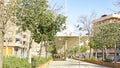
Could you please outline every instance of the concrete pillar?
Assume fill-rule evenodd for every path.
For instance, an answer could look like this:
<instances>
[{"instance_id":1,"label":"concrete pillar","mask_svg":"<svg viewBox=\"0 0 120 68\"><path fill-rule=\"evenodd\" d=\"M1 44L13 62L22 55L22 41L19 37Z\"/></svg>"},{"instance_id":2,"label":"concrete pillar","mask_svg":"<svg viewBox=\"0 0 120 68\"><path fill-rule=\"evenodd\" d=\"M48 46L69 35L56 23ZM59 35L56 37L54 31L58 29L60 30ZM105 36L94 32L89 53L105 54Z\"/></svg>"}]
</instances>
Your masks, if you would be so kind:
<instances>
[{"instance_id":1,"label":"concrete pillar","mask_svg":"<svg viewBox=\"0 0 120 68\"><path fill-rule=\"evenodd\" d=\"M29 56L28 55L28 52L26 48L25 50L25 57Z\"/></svg>"},{"instance_id":2,"label":"concrete pillar","mask_svg":"<svg viewBox=\"0 0 120 68\"><path fill-rule=\"evenodd\" d=\"M8 55L8 46L6 46L6 58Z\"/></svg>"},{"instance_id":3,"label":"concrete pillar","mask_svg":"<svg viewBox=\"0 0 120 68\"><path fill-rule=\"evenodd\" d=\"M18 55L16 56L21 58L21 50L22 49L18 48L17 54Z\"/></svg>"},{"instance_id":4,"label":"concrete pillar","mask_svg":"<svg viewBox=\"0 0 120 68\"><path fill-rule=\"evenodd\" d=\"M25 57L24 54L25 56L24 52L25 54L25 49L23 47L22 52L22 58L26 58Z\"/></svg>"},{"instance_id":5,"label":"concrete pillar","mask_svg":"<svg viewBox=\"0 0 120 68\"><path fill-rule=\"evenodd\" d=\"M19 57L22 58L22 49L20 47L19 52Z\"/></svg>"},{"instance_id":6,"label":"concrete pillar","mask_svg":"<svg viewBox=\"0 0 120 68\"><path fill-rule=\"evenodd\" d=\"M21 50L21 55L20 53L21 57L22 59L24 55L23 56L24 53L22 48Z\"/></svg>"},{"instance_id":7,"label":"concrete pillar","mask_svg":"<svg viewBox=\"0 0 120 68\"><path fill-rule=\"evenodd\" d=\"M12 49L12 56L15 56L14 46Z\"/></svg>"},{"instance_id":8,"label":"concrete pillar","mask_svg":"<svg viewBox=\"0 0 120 68\"><path fill-rule=\"evenodd\" d=\"M30 47L29 54L29 60L28 60L30 64L31 62L31 49Z\"/></svg>"},{"instance_id":9,"label":"concrete pillar","mask_svg":"<svg viewBox=\"0 0 120 68\"><path fill-rule=\"evenodd\" d=\"M67 51L67 40L65 40L65 48Z\"/></svg>"}]
</instances>

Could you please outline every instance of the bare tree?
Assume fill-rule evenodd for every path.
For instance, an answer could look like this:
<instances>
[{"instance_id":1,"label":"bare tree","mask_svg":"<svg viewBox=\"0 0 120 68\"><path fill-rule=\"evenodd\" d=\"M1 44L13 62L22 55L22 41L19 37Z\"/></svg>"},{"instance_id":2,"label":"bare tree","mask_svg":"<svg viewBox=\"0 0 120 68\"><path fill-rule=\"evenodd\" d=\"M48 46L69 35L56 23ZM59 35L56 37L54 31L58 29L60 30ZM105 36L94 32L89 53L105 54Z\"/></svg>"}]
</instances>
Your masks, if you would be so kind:
<instances>
[{"instance_id":1,"label":"bare tree","mask_svg":"<svg viewBox=\"0 0 120 68\"><path fill-rule=\"evenodd\" d=\"M118 0L114 2L113 5L118 9L109 9L115 13L120 12L120 7L119 9L120 5L120 1Z\"/></svg>"},{"instance_id":2,"label":"bare tree","mask_svg":"<svg viewBox=\"0 0 120 68\"><path fill-rule=\"evenodd\" d=\"M89 16L87 15L80 16L78 20L79 24L78 23L77 27L79 30L80 31L82 30L88 33L85 34L88 36L88 40L93 34L93 22L92 22L95 18L97 14L94 12L92 12ZM91 48L90 46L90 51L89 58L93 57L92 56L91 52Z\"/></svg>"}]
</instances>

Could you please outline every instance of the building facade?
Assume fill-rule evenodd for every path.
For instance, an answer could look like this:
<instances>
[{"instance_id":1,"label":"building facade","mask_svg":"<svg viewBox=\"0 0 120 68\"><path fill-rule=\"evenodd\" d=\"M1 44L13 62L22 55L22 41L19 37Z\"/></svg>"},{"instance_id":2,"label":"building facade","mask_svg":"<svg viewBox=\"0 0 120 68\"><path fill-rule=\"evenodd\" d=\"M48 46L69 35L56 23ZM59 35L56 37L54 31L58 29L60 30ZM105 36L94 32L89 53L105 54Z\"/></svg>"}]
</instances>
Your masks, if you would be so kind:
<instances>
[{"instance_id":1,"label":"building facade","mask_svg":"<svg viewBox=\"0 0 120 68\"><path fill-rule=\"evenodd\" d=\"M4 35L4 40L3 55L6 56L12 56L23 57L27 57L27 53L30 41L30 31L26 30L25 32L21 31L23 32L19 31L19 26L16 26L16 24L11 22L12 21L7 21L6 26L5 24Z\"/></svg>"},{"instance_id":2,"label":"building facade","mask_svg":"<svg viewBox=\"0 0 120 68\"><path fill-rule=\"evenodd\" d=\"M18 26L15 24L16 16L11 15L13 11L8 8L8 6L11 6L15 4L10 0L9 1L5 1L4 4L4 16L5 16L3 28L4 36L4 43L2 53L3 51L3 56L15 56L23 58L21 57L27 57L28 53L29 46L31 34L30 31L27 30L23 32L24 31L20 31L20 26ZM14 22L10 22L13 20L14 20Z\"/></svg>"}]
</instances>

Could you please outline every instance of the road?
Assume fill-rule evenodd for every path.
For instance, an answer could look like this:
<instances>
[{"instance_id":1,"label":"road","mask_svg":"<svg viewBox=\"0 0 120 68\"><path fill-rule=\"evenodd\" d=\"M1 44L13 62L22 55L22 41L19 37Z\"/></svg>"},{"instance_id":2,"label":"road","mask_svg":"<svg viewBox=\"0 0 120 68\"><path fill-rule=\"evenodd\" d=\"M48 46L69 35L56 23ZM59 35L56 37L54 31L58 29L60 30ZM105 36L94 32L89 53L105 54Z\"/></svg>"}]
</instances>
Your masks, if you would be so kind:
<instances>
[{"instance_id":1,"label":"road","mask_svg":"<svg viewBox=\"0 0 120 68\"><path fill-rule=\"evenodd\" d=\"M47 68L109 68L111 67L107 67L99 65L94 64L81 61L80 62L76 60L68 59L70 60L64 61L53 61L50 63L49 64Z\"/></svg>"}]
</instances>

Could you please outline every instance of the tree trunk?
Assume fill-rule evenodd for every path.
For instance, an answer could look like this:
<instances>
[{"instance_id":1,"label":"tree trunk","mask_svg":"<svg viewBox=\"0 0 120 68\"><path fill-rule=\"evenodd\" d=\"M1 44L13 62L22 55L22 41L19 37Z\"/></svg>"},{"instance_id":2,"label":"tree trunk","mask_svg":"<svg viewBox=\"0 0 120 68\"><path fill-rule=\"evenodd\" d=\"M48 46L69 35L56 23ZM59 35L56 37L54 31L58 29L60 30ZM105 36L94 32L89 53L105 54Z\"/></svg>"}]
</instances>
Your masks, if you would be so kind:
<instances>
[{"instance_id":1,"label":"tree trunk","mask_svg":"<svg viewBox=\"0 0 120 68\"><path fill-rule=\"evenodd\" d=\"M105 58L104 47L102 50L102 60L106 59Z\"/></svg>"},{"instance_id":2,"label":"tree trunk","mask_svg":"<svg viewBox=\"0 0 120 68\"><path fill-rule=\"evenodd\" d=\"M90 51L89 56L90 60L92 57L92 50L90 46Z\"/></svg>"},{"instance_id":3,"label":"tree trunk","mask_svg":"<svg viewBox=\"0 0 120 68\"><path fill-rule=\"evenodd\" d=\"M3 36L1 35L2 33L0 31L0 51L1 49L0 54L0 68L2 68L3 57L2 53L3 45Z\"/></svg>"},{"instance_id":4,"label":"tree trunk","mask_svg":"<svg viewBox=\"0 0 120 68\"><path fill-rule=\"evenodd\" d=\"M2 53L3 45L3 35L4 37L3 32L3 19L4 21L3 17L4 7L3 9L4 5L4 0L0 0L0 68L2 68L3 57Z\"/></svg>"},{"instance_id":5,"label":"tree trunk","mask_svg":"<svg viewBox=\"0 0 120 68\"><path fill-rule=\"evenodd\" d=\"M43 43L44 45L43 39L43 35L42 35L40 47L39 57L41 57L42 49Z\"/></svg>"},{"instance_id":6,"label":"tree trunk","mask_svg":"<svg viewBox=\"0 0 120 68\"><path fill-rule=\"evenodd\" d=\"M30 64L31 62L31 57L32 59L31 52L32 44L33 40L31 38L30 41L29 46L28 53L29 51L28 60Z\"/></svg>"},{"instance_id":7,"label":"tree trunk","mask_svg":"<svg viewBox=\"0 0 120 68\"><path fill-rule=\"evenodd\" d=\"M98 49L96 49L96 53L95 56L96 60L98 60L97 57L98 53Z\"/></svg>"},{"instance_id":8,"label":"tree trunk","mask_svg":"<svg viewBox=\"0 0 120 68\"><path fill-rule=\"evenodd\" d=\"M0 51L1 49L0 54L0 68L2 68L3 55L2 55L3 43L3 34L1 28L0 31Z\"/></svg>"},{"instance_id":9,"label":"tree trunk","mask_svg":"<svg viewBox=\"0 0 120 68\"><path fill-rule=\"evenodd\" d=\"M48 57L48 52L47 48L48 50L47 45L48 42L44 42L46 43L45 46L46 55L45 56L47 60Z\"/></svg>"},{"instance_id":10,"label":"tree trunk","mask_svg":"<svg viewBox=\"0 0 120 68\"><path fill-rule=\"evenodd\" d=\"M106 46L105 49L105 59L108 58L108 54Z\"/></svg>"},{"instance_id":11,"label":"tree trunk","mask_svg":"<svg viewBox=\"0 0 120 68\"><path fill-rule=\"evenodd\" d=\"M41 40L40 48L39 57L41 57L42 47L42 42Z\"/></svg>"}]
</instances>

